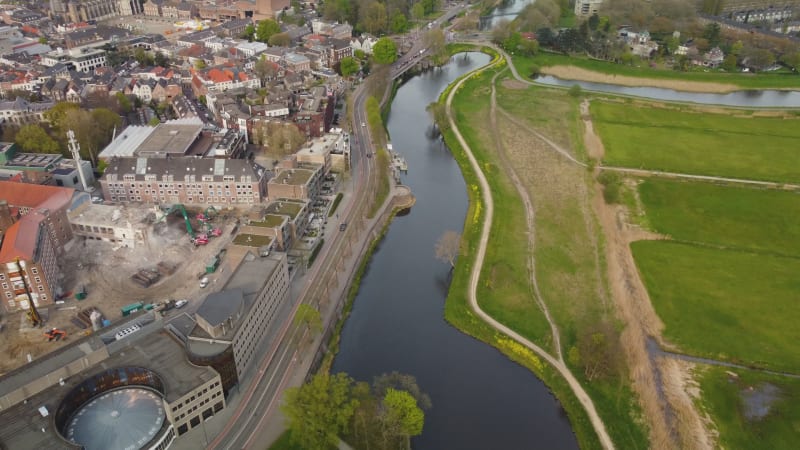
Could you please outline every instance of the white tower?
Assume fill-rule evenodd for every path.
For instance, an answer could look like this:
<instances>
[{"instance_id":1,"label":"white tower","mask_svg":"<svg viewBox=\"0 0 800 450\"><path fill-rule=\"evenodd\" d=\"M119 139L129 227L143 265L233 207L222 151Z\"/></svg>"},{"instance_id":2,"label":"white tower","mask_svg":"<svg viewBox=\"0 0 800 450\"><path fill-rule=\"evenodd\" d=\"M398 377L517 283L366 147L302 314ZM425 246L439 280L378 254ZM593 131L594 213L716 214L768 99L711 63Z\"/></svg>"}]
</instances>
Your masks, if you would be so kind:
<instances>
[{"instance_id":1,"label":"white tower","mask_svg":"<svg viewBox=\"0 0 800 450\"><path fill-rule=\"evenodd\" d=\"M82 161L80 155L80 148L78 143L75 139L74 131L70 129L67 131L68 143L69 150L71 151L81 182L84 192L90 192L93 190L87 184L82 168Z\"/></svg>"}]
</instances>

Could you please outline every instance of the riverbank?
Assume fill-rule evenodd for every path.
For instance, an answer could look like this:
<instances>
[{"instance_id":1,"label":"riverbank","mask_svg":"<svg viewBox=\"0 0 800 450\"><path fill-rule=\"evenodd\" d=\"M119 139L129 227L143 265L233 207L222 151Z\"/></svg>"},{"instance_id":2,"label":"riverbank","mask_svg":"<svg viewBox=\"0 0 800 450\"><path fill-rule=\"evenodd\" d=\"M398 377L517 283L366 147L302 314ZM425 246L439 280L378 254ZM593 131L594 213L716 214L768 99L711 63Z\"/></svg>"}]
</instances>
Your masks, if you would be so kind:
<instances>
[{"instance_id":1,"label":"riverbank","mask_svg":"<svg viewBox=\"0 0 800 450\"><path fill-rule=\"evenodd\" d=\"M495 301L487 299L485 285L506 284L512 280L496 278L499 273L496 266L483 269L485 245L480 243L486 238L480 231L481 223L494 218L485 216L494 210L491 197L505 177L497 171L496 163L479 144L474 146L474 138L467 137L478 164L491 172L490 181L491 188L478 189L482 183L469 161L469 153L460 143L452 129L444 132L445 141L458 162L469 188L470 205L466 218L460 256L453 276L445 309L445 316L448 321L464 332L474 336L494 346L513 360L530 369L548 385L559 400L569 416L581 448L613 448L613 444L607 435L603 436L602 444L598 437L597 430L605 434L605 429L589 398L563 363L511 330L499 332L492 327L500 326L480 309ZM473 312L470 297L475 285L474 276L475 270L481 271L481 307ZM490 67L465 76L464 79L472 79L477 83L485 83L478 80L493 76L494 70ZM440 101L449 98L453 89L464 90L476 88L460 87L462 83L452 83L440 97ZM643 448L639 437L631 441L627 438L622 438L626 448ZM636 425L614 426L617 432L630 434ZM457 110L459 122L463 119L465 105L461 104ZM501 67L505 62L496 58L495 65ZM506 332L517 337L513 339L505 336ZM527 277L524 272L516 275L506 275ZM535 309L525 314L535 314ZM475 130L472 126L467 135ZM491 328L487 322L494 322ZM557 342L549 345L558 346Z\"/></svg>"},{"instance_id":2,"label":"riverbank","mask_svg":"<svg viewBox=\"0 0 800 450\"><path fill-rule=\"evenodd\" d=\"M672 70L668 68L654 68L643 62L638 66L625 65L583 57L542 51L536 55L530 57L515 55L513 60L521 75L529 79L533 72L557 77L566 80L570 80L614 84L629 87L657 87L687 92L708 93L727 93L743 90L800 90L800 75L793 73L729 73L717 71L693 71L685 72Z\"/></svg>"}]
</instances>

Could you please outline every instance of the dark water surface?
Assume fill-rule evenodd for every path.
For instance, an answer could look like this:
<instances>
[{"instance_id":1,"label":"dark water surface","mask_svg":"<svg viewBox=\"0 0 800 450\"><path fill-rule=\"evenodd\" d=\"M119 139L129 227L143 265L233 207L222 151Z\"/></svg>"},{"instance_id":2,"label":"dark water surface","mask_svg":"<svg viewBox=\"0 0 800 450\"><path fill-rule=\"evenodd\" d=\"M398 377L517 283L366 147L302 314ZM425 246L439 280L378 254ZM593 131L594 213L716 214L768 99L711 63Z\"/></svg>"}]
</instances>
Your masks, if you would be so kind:
<instances>
[{"instance_id":1,"label":"dark water surface","mask_svg":"<svg viewBox=\"0 0 800 450\"><path fill-rule=\"evenodd\" d=\"M369 381L375 376L395 370L416 376L420 387L431 396L433 408L427 412L423 435L413 440L414 449L444 450L543 449L575 449L577 444L569 423L559 404L542 382L529 371L510 361L495 349L461 333L445 322L443 308L448 286L449 265L434 259L434 244L446 230L462 230L468 202L465 183L450 152L439 139L430 137L431 120L425 109L447 85L460 75L489 62L489 57L480 53L458 54L446 67L413 78L400 88L393 102L388 127L395 150L406 158L410 172L402 178L418 199L409 215L396 218L372 259L367 273L363 278L352 312L343 329L340 351L335 360L333 370L346 372L358 380Z\"/></svg>"}]
</instances>

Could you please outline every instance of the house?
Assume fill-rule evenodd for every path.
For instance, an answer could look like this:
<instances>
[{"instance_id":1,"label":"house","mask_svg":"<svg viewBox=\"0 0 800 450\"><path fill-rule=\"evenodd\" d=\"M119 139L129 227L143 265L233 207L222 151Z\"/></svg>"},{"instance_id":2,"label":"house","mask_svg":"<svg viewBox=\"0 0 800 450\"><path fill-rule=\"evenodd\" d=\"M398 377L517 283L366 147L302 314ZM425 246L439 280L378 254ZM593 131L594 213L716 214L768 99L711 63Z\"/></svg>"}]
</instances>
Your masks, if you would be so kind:
<instances>
[{"instance_id":1,"label":"house","mask_svg":"<svg viewBox=\"0 0 800 450\"><path fill-rule=\"evenodd\" d=\"M722 64L724 60L725 56L723 51L718 47L714 47L703 55L703 65L709 67L715 68Z\"/></svg>"},{"instance_id":2,"label":"house","mask_svg":"<svg viewBox=\"0 0 800 450\"><path fill-rule=\"evenodd\" d=\"M349 40L332 38L328 40L329 50L329 56L328 61L331 66L335 65L346 57L351 57L354 53Z\"/></svg>"},{"instance_id":3,"label":"house","mask_svg":"<svg viewBox=\"0 0 800 450\"><path fill-rule=\"evenodd\" d=\"M164 0L148 0L143 6L143 11L145 16L158 17L162 17L162 8L164 4Z\"/></svg>"},{"instance_id":4,"label":"house","mask_svg":"<svg viewBox=\"0 0 800 450\"><path fill-rule=\"evenodd\" d=\"M373 47L377 41L376 38L368 34L363 34L360 36L351 38L350 45L353 51L359 50L371 56Z\"/></svg>"},{"instance_id":5,"label":"house","mask_svg":"<svg viewBox=\"0 0 800 450\"><path fill-rule=\"evenodd\" d=\"M164 102L171 103L171 100L175 97L182 94L182 90L181 86L174 82L170 82L163 78L158 80L152 90L151 97L159 103Z\"/></svg>"}]
</instances>

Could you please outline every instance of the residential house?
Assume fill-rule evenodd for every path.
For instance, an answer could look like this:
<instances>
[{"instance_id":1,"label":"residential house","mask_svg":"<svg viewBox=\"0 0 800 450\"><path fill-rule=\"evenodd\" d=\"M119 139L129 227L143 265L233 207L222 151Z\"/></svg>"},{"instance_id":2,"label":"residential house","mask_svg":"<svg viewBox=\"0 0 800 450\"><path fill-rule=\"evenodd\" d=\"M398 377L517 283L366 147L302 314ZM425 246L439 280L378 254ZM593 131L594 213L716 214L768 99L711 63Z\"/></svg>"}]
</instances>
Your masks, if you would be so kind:
<instances>
[{"instance_id":1,"label":"residential house","mask_svg":"<svg viewBox=\"0 0 800 450\"><path fill-rule=\"evenodd\" d=\"M365 33L360 36L356 37L352 37L350 40L350 45L353 51L360 50L366 54L371 55L373 46L377 42L377 38Z\"/></svg>"}]
</instances>

